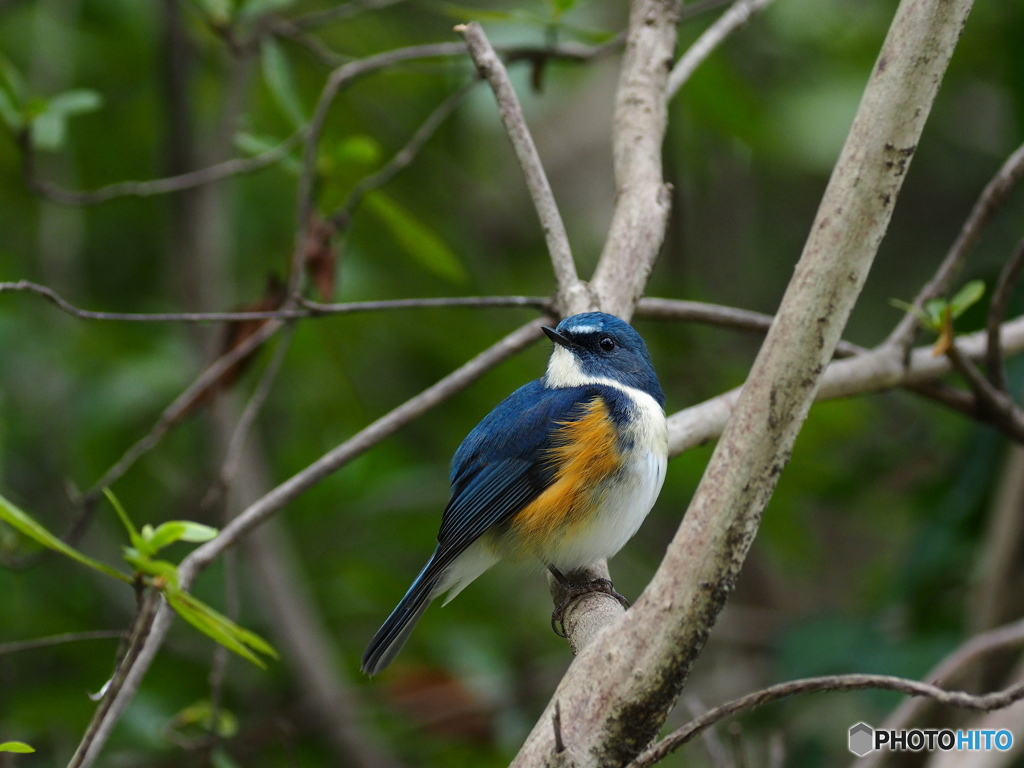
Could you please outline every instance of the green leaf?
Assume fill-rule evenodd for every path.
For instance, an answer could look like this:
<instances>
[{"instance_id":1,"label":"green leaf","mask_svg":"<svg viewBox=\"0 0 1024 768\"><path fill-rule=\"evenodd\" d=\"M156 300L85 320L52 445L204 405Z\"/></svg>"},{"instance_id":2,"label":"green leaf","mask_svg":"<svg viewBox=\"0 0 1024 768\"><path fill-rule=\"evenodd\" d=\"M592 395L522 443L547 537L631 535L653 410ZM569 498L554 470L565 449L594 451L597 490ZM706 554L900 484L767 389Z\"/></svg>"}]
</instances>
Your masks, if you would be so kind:
<instances>
[{"instance_id":1,"label":"green leaf","mask_svg":"<svg viewBox=\"0 0 1024 768\"><path fill-rule=\"evenodd\" d=\"M174 715L171 722L175 728L197 727L209 732L213 732L222 738L231 738L238 733L238 721L236 715L222 707L218 707L215 712L212 702L208 700L201 700L184 708Z\"/></svg>"},{"instance_id":2,"label":"green leaf","mask_svg":"<svg viewBox=\"0 0 1024 768\"><path fill-rule=\"evenodd\" d=\"M349 135L338 142L334 151L334 159L341 166L355 166L363 170L378 164L381 160L382 150L380 144L374 137L363 134Z\"/></svg>"},{"instance_id":3,"label":"green leaf","mask_svg":"<svg viewBox=\"0 0 1024 768\"><path fill-rule=\"evenodd\" d=\"M948 306L947 302L943 299L931 299L925 303L924 310L929 320L929 327L935 330L941 330L943 323L943 318Z\"/></svg>"},{"instance_id":4,"label":"green leaf","mask_svg":"<svg viewBox=\"0 0 1024 768\"><path fill-rule=\"evenodd\" d=\"M954 319L960 317L964 312L981 299L985 291L985 286L983 280L973 280L964 285L952 298L949 303L952 316Z\"/></svg>"},{"instance_id":5,"label":"green leaf","mask_svg":"<svg viewBox=\"0 0 1024 768\"><path fill-rule=\"evenodd\" d=\"M392 198L379 191L375 191L364 196L364 203L386 225L397 242L417 263L436 275L453 283L465 283L468 278L464 268L454 253L438 235Z\"/></svg>"},{"instance_id":6,"label":"green leaf","mask_svg":"<svg viewBox=\"0 0 1024 768\"><path fill-rule=\"evenodd\" d=\"M35 749L27 744L26 743L15 741L0 743L0 752L21 753L34 753Z\"/></svg>"},{"instance_id":7,"label":"green leaf","mask_svg":"<svg viewBox=\"0 0 1024 768\"><path fill-rule=\"evenodd\" d=\"M195 4L205 13L209 16L211 21L216 25L222 26L227 25L230 21L233 10L233 5L232 0L194 0Z\"/></svg>"},{"instance_id":8,"label":"green leaf","mask_svg":"<svg viewBox=\"0 0 1024 768\"><path fill-rule=\"evenodd\" d=\"M297 129L305 123L304 111L299 98L289 60L283 50L273 37L267 37L261 45L261 62L264 77L274 99L280 109Z\"/></svg>"},{"instance_id":9,"label":"green leaf","mask_svg":"<svg viewBox=\"0 0 1024 768\"><path fill-rule=\"evenodd\" d=\"M102 97L98 92L86 89L77 89L64 92L55 96L48 101L48 111L57 113L66 116L89 113L98 110L102 105L103 101Z\"/></svg>"},{"instance_id":10,"label":"green leaf","mask_svg":"<svg viewBox=\"0 0 1024 768\"><path fill-rule=\"evenodd\" d=\"M275 659L279 658L277 652L264 640L254 633L241 627L190 594L175 588L164 589L164 594L172 608L185 620L220 644L260 667L265 669L266 665L253 651Z\"/></svg>"},{"instance_id":11,"label":"green leaf","mask_svg":"<svg viewBox=\"0 0 1024 768\"><path fill-rule=\"evenodd\" d=\"M245 0L240 9L239 16L247 18L252 18L264 15L270 13L279 12L293 5L296 0Z\"/></svg>"},{"instance_id":12,"label":"green leaf","mask_svg":"<svg viewBox=\"0 0 1024 768\"><path fill-rule=\"evenodd\" d=\"M12 133L18 133L23 129L25 121L24 117L11 94L0 84L0 117Z\"/></svg>"},{"instance_id":13,"label":"green leaf","mask_svg":"<svg viewBox=\"0 0 1024 768\"><path fill-rule=\"evenodd\" d=\"M67 119L72 116L96 110L101 106L102 100L99 94L90 90L80 89L64 92L44 102L38 111L33 107L34 116L31 120L32 142L35 147L42 150L56 150L63 146L65 140Z\"/></svg>"},{"instance_id":14,"label":"green leaf","mask_svg":"<svg viewBox=\"0 0 1024 768\"><path fill-rule=\"evenodd\" d=\"M889 301L890 305L904 311L905 312L914 314L918 319L924 323L929 323L930 321L927 315L925 315L923 311L911 304L895 298L890 298Z\"/></svg>"},{"instance_id":15,"label":"green leaf","mask_svg":"<svg viewBox=\"0 0 1024 768\"><path fill-rule=\"evenodd\" d=\"M147 549L146 544L143 538L135 527L123 506L111 490L106 487L102 489L105 496L115 511L126 530L133 547L143 552Z\"/></svg>"},{"instance_id":16,"label":"green leaf","mask_svg":"<svg viewBox=\"0 0 1024 768\"><path fill-rule=\"evenodd\" d=\"M178 570L176 565L165 560L154 560L149 553L126 547L124 551L124 558L137 572L151 577L155 579L161 579L172 588L177 588L178 582Z\"/></svg>"},{"instance_id":17,"label":"green leaf","mask_svg":"<svg viewBox=\"0 0 1024 768\"><path fill-rule=\"evenodd\" d=\"M33 146L37 149L47 151L54 151L60 149L63 145L66 134L66 117L60 113L47 111L34 117L31 122L31 137Z\"/></svg>"},{"instance_id":18,"label":"green leaf","mask_svg":"<svg viewBox=\"0 0 1024 768\"><path fill-rule=\"evenodd\" d=\"M155 552L169 545L179 541L198 543L208 541L217 535L217 529L197 523L186 521L170 521L162 524L149 534L147 541L150 548Z\"/></svg>"},{"instance_id":19,"label":"green leaf","mask_svg":"<svg viewBox=\"0 0 1024 768\"><path fill-rule=\"evenodd\" d=\"M90 568L127 583L131 583L131 578L106 564L89 557L70 546L52 534L31 517L0 495L0 519L27 537L32 539L43 546L58 552Z\"/></svg>"}]
</instances>

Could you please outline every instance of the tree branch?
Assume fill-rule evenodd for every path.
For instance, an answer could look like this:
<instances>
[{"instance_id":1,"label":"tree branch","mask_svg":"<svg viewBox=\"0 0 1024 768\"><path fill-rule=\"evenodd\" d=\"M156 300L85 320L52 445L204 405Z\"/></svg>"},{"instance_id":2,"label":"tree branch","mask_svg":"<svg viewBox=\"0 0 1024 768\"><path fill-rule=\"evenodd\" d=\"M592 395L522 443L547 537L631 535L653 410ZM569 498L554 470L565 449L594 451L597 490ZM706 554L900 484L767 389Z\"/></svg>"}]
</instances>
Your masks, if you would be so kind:
<instances>
[{"instance_id":1,"label":"tree branch","mask_svg":"<svg viewBox=\"0 0 1024 768\"><path fill-rule=\"evenodd\" d=\"M122 630L95 630L91 631L73 632L29 640L0 643L0 655L30 650L36 650L62 644L81 641L101 639L123 639L127 634Z\"/></svg>"},{"instance_id":2,"label":"tree branch","mask_svg":"<svg viewBox=\"0 0 1024 768\"><path fill-rule=\"evenodd\" d=\"M646 284L664 239L671 202L669 188L662 179L662 146L667 123L666 85L676 42L676 29L681 13L679 1L657 2L632 2L626 44L616 96L613 121L613 169L616 188L616 203L608 235L591 284L591 291L597 298L597 306L573 307L574 311L597 308L629 320Z\"/></svg>"},{"instance_id":3,"label":"tree branch","mask_svg":"<svg viewBox=\"0 0 1024 768\"><path fill-rule=\"evenodd\" d=\"M1020 620L974 636L950 653L923 677L936 685L948 686L961 679L976 661L992 652L1024 644L1024 620ZM880 725L879 729L894 730L905 729L923 715L932 700L926 698L906 700ZM866 755L857 765L866 768L873 768L881 762L883 753Z\"/></svg>"},{"instance_id":4,"label":"tree branch","mask_svg":"<svg viewBox=\"0 0 1024 768\"><path fill-rule=\"evenodd\" d=\"M501 117L524 175L525 181L543 230L558 288L558 306L563 313L575 304L585 288L578 278L566 230L548 180L506 69L478 23L456 26L455 31L462 35L479 74L487 81L495 95Z\"/></svg>"},{"instance_id":5,"label":"tree branch","mask_svg":"<svg viewBox=\"0 0 1024 768\"><path fill-rule=\"evenodd\" d=\"M27 187L47 200L64 206L92 206L123 197L147 197L181 191L213 183L230 177L251 173L275 164L285 158L289 152L300 144L305 134L305 129L295 132L287 139L275 147L250 158L236 158L193 171L155 180L118 182L89 191L70 190L48 181L38 179L35 174L34 150L27 139L21 143L23 180Z\"/></svg>"},{"instance_id":6,"label":"tree branch","mask_svg":"<svg viewBox=\"0 0 1024 768\"><path fill-rule=\"evenodd\" d=\"M543 317L519 328L435 384L386 414L322 457L248 506L212 540L194 550L179 566L179 582L182 589L189 589L200 572L253 529L292 500L346 463L357 457L411 421L463 389L501 362L524 348L540 337L542 324L551 322L551 318ZM89 768L102 749L114 726L134 696L148 668L162 644L173 621L173 610L161 603L148 636L115 701L106 710L90 741L80 768Z\"/></svg>"},{"instance_id":7,"label":"tree branch","mask_svg":"<svg viewBox=\"0 0 1024 768\"><path fill-rule=\"evenodd\" d=\"M956 0L939 5L903 0L891 25L797 267L772 326L679 529L652 581L624 617L598 634L577 657L553 696L561 702L564 739L571 758L580 766L624 764L640 752L658 732L733 585L796 436L809 409L886 228L907 167L971 5L970 0ZM553 753L549 706L514 762L516 766L541 766ZM636 4L633 11L643 13L641 27L657 27L656 14L663 9ZM646 182L648 199L663 189L659 179Z\"/></svg>"},{"instance_id":8,"label":"tree branch","mask_svg":"<svg viewBox=\"0 0 1024 768\"><path fill-rule=\"evenodd\" d=\"M690 77L699 65L708 58L721 43L733 32L744 26L754 14L768 6L774 0L738 0L713 23L690 47L674 66L669 76L667 87L667 96L670 101Z\"/></svg>"},{"instance_id":9,"label":"tree branch","mask_svg":"<svg viewBox=\"0 0 1024 768\"><path fill-rule=\"evenodd\" d=\"M986 360L986 369L988 380L996 389L1005 392L1007 388L1000 338L1000 328L1004 320L1012 291L1024 266L1024 238L1017 245L1011 258L1003 267L992 295L986 326L988 337Z\"/></svg>"},{"instance_id":10,"label":"tree branch","mask_svg":"<svg viewBox=\"0 0 1024 768\"><path fill-rule=\"evenodd\" d=\"M903 386L912 386L934 381L954 370L948 357L934 357L932 345L915 348L904 365L901 352L885 343L874 349L856 357L834 361L825 370L815 400L825 400L880 392ZM732 413L741 389L737 388L669 416L669 453L673 456L719 437ZM1024 353L1024 315L1006 323L1001 333L1005 354ZM957 348L964 357L973 360L981 360L986 352L987 335L984 331L957 338Z\"/></svg>"},{"instance_id":11,"label":"tree branch","mask_svg":"<svg viewBox=\"0 0 1024 768\"><path fill-rule=\"evenodd\" d=\"M649 768L712 725L736 713L794 696L820 692L842 692L868 689L896 691L912 696L927 697L940 703L976 711L987 712L1004 708L1024 699L1024 682L1003 690L983 695L974 695L959 691L948 691L933 685L909 679L883 675L863 674L850 674L801 679L778 684L736 699L711 710L687 724L644 752L627 766L627 768Z\"/></svg>"},{"instance_id":12,"label":"tree branch","mask_svg":"<svg viewBox=\"0 0 1024 768\"><path fill-rule=\"evenodd\" d=\"M968 253L975 245L994 214L999 210L1024 174L1024 144L1022 144L1003 164L981 193L948 253L929 282L920 290L914 302L914 307L921 311L927 301L948 292L955 276L962 267ZM909 350L918 324L916 313L908 311L886 341Z\"/></svg>"}]
</instances>

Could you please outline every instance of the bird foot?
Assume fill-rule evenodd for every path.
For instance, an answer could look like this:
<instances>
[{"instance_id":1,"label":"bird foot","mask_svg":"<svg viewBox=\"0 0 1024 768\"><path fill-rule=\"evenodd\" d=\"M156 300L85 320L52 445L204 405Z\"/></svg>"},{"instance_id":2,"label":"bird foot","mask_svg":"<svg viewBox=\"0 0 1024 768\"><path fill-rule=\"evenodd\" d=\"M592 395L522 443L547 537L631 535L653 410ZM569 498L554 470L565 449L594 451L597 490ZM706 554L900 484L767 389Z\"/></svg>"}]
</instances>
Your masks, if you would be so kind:
<instances>
[{"instance_id":1,"label":"bird foot","mask_svg":"<svg viewBox=\"0 0 1024 768\"><path fill-rule=\"evenodd\" d=\"M553 611L551 617L551 626L556 635L562 638L566 637L562 620L565 612L571 603L583 595L595 592L607 594L615 598L627 610L630 606L629 600L615 589L613 584L609 579L603 578L595 579L583 584L574 584L564 577L560 578L561 574L556 574L556 578L567 594Z\"/></svg>"}]
</instances>

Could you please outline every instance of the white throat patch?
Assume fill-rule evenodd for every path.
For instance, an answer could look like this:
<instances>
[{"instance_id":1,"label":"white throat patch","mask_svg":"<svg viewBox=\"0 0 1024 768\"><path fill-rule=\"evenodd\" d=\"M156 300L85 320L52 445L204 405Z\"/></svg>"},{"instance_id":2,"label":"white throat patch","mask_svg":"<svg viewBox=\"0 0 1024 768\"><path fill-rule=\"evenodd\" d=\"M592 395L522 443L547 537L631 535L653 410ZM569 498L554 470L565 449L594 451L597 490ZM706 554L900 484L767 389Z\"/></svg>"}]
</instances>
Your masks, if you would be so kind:
<instances>
[{"instance_id":1,"label":"white throat patch","mask_svg":"<svg viewBox=\"0 0 1024 768\"><path fill-rule=\"evenodd\" d=\"M548 386L555 388L562 388L580 386L593 383L590 377L584 376L578 358L564 347L556 345L549 360L546 375Z\"/></svg>"}]
</instances>

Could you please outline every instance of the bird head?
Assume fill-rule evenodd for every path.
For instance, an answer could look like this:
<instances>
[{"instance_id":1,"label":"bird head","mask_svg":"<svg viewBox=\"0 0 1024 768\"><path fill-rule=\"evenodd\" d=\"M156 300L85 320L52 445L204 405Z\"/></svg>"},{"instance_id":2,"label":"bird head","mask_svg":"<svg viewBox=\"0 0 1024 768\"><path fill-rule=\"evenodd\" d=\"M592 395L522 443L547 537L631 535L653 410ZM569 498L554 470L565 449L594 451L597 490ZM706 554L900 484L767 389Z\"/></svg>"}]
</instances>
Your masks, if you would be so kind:
<instances>
[{"instance_id":1,"label":"bird head","mask_svg":"<svg viewBox=\"0 0 1024 768\"><path fill-rule=\"evenodd\" d=\"M660 405L664 405L664 397L643 339L632 327L622 320L606 313L590 312L567 317L554 328L544 327L544 333L555 343L545 379L546 385L554 387L569 387L600 383L612 383L633 387L651 395Z\"/></svg>"}]
</instances>

